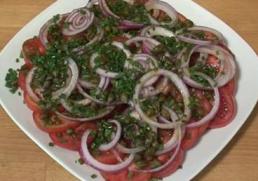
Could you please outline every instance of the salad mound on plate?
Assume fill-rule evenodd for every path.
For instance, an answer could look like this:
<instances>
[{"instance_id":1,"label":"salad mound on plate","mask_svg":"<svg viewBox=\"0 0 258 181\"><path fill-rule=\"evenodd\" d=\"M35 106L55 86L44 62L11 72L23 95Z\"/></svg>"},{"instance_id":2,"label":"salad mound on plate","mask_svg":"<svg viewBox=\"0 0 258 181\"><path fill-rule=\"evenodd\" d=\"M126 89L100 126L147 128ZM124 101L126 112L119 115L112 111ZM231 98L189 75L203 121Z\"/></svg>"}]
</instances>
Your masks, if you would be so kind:
<instances>
[{"instance_id":1,"label":"salad mound on plate","mask_svg":"<svg viewBox=\"0 0 258 181\"><path fill-rule=\"evenodd\" d=\"M50 146L57 145L66 149L77 151L83 162L99 170L105 179L110 181L125 180L153 180L167 177L183 166L185 152L194 146L208 129L223 127L230 123L234 117L236 106L234 100L236 66L234 56L227 46L227 42L221 33L214 29L196 25L177 11L167 3L159 0L92 0L85 6L65 14L59 14L50 19L41 27L39 35L27 40L23 43L22 50L24 65L18 70L10 69L6 77L6 86L14 93L19 88L23 90L24 102L33 112L34 122L39 129L47 133L53 142Z\"/></svg>"}]
</instances>

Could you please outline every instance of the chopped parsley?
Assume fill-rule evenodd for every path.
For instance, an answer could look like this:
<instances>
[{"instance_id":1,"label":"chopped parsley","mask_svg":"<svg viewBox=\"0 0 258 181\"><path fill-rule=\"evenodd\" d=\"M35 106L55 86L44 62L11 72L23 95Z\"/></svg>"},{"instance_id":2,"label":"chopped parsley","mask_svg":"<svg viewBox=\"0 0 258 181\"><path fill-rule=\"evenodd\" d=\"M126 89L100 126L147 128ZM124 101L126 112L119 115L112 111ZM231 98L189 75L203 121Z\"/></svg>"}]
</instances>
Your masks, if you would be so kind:
<instances>
[{"instance_id":1,"label":"chopped parsley","mask_svg":"<svg viewBox=\"0 0 258 181\"><path fill-rule=\"evenodd\" d=\"M98 127L97 131L93 131L91 132L91 136L93 136L94 140L92 144L91 143L91 148L96 151L98 151L97 150L101 144L107 143L111 141L112 139L112 135L114 132L115 131L112 125L112 123L105 121L100 121L102 122L98 123Z\"/></svg>"},{"instance_id":2,"label":"chopped parsley","mask_svg":"<svg viewBox=\"0 0 258 181\"><path fill-rule=\"evenodd\" d=\"M114 1L109 1L107 2L112 12L113 12L120 17L130 20L137 23L148 24L150 24L150 20L148 16L148 12L144 6L145 5L139 4L134 4L132 5L122 0L112 0Z\"/></svg>"},{"instance_id":3,"label":"chopped parsley","mask_svg":"<svg viewBox=\"0 0 258 181\"><path fill-rule=\"evenodd\" d=\"M101 47L98 52L99 52L99 56L96 57L95 62L96 65L95 68L99 68L97 67L103 68L108 71L117 72L122 72L124 68L124 64L126 60L126 56L124 52L116 47L112 45L103 45L105 46L101 46Z\"/></svg>"},{"instance_id":4,"label":"chopped parsley","mask_svg":"<svg viewBox=\"0 0 258 181\"><path fill-rule=\"evenodd\" d=\"M14 94L17 91L18 87L18 78L17 71L13 69L10 68L8 71L7 75L6 73L5 81L6 81L5 85L8 89L9 87L9 91Z\"/></svg>"}]
</instances>

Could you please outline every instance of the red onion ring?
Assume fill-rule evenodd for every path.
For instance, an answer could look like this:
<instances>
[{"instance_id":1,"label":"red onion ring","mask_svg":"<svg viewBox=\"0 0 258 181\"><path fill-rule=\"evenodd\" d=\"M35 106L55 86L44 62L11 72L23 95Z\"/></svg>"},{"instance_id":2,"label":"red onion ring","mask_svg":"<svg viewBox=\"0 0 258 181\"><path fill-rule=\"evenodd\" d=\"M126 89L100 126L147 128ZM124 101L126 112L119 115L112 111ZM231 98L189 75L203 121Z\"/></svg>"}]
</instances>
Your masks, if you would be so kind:
<instances>
[{"instance_id":1,"label":"red onion ring","mask_svg":"<svg viewBox=\"0 0 258 181\"><path fill-rule=\"evenodd\" d=\"M177 144L176 145L175 149L172 155L165 164L162 165L153 169L146 169L142 170L134 169L132 171L140 172L149 173L157 172L167 167L176 157L180 149L181 141L182 138L181 131L179 131L178 140L179 140Z\"/></svg>"},{"instance_id":2,"label":"red onion ring","mask_svg":"<svg viewBox=\"0 0 258 181\"><path fill-rule=\"evenodd\" d=\"M99 5L102 11L105 16L111 16L115 18L120 19L120 17L112 12L109 8L107 2L106 4L106 0L99 0Z\"/></svg>"},{"instance_id":3,"label":"red onion ring","mask_svg":"<svg viewBox=\"0 0 258 181\"><path fill-rule=\"evenodd\" d=\"M202 31L211 33L216 36L218 40L217 39L218 43L221 43L225 45L227 44L227 42L223 35L219 32L216 30L215 29L202 26L196 26L188 28L188 31ZM214 40L200 40L189 37L188 37L183 34L184 35L179 35L176 37L182 41L193 44L200 45L211 45L209 44L214 43Z\"/></svg>"},{"instance_id":4,"label":"red onion ring","mask_svg":"<svg viewBox=\"0 0 258 181\"><path fill-rule=\"evenodd\" d=\"M101 28L97 26L97 32L93 39L92 38L89 42L84 45L80 47L76 48L73 49L73 52L77 52L78 55L80 55L86 52L83 50L90 45L94 44L94 43L99 41L103 38L104 34L104 32Z\"/></svg>"},{"instance_id":5,"label":"red onion ring","mask_svg":"<svg viewBox=\"0 0 258 181\"><path fill-rule=\"evenodd\" d=\"M171 136L171 138L163 145L163 149L156 152L156 155L161 155L166 153L169 152L175 148L180 140L178 139L180 139L179 136L180 134L181 136L182 132L183 127L182 129L180 125L177 129L176 127L175 130L173 134L173 136Z\"/></svg>"},{"instance_id":6,"label":"red onion ring","mask_svg":"<svg viewBox=\"0 0 258 181\"><path fill-rule=\"evenodd\" d=\"M50 23L51 20L48 21L41 27L39 34L39 38L42 44L43 44L46 48L49 41L48 40L48 34L49 26L51 25L51 21Z\"/></svg>"},{"instance_id":7,"label":"red onion ring","mask_svg":"<svg viewBox=\"0 0 258 181\"><path fill-rule=\"evenodd\" d=\"M91 82L80 79L79 78L78 84L79 82L80 86L84 87L82 88L91 89L97 87L97 85L92 83Z\"/></svg>"},{"instance_id":8,"label":"red onion ring","mask_svg":"<svg viewBox=\"0 0 258 181\"><path fill-rule=\"evenodd\" d=\"M102 171L111 172L115 172L123 169L129 166L132 162L134 158L134 154L130 154L128 158L119 163L115 164L105 164L100 162L93 157L90 152L88 148L87 143L88 137L91 131L92 130L86 130L82 137L81 145L81 149L83 154L83 159L89 164L95 168L100 170Z\"/></svg>"},{"instance_id":9,"label":"red onion ring","mask_svg":"<svg viewBox=\"0 0 258 181\"><path fill-rule=\"evenodd\" d=\"M158 67L158 63L156 59L152 56L148 54L147 54L139 53L141 54L136 54L132 57L132 61L136 61L140 63L146 72L147 71L148 71L157 67ZM158 77L152 77L154 78L147 82L146 82L145 86L149 86L156 82L158 79ZM133 65L128 61L126 61L125 64L125 68L129 68L128 69L132 68ZM140 71L142 71L141 69Z\"/></svg>"},{"instance_id":10,"label":"red onion ring","mask_svg":"<svg viewBox=\"0 0 258 181\"><path fill-rule=\"evenodd\" d=\"M67 103L64 99L61 99L60 101L61 105L65 108L66 111L71 112L72 112L72 107L68 104ZM87 99L83 99L79 101L73 101L74 103L86 106L90 104L92 101L91 100L86 98Z\"/></svg>"},{"instance_id":11,"label":"red onion ring","mask_svg":"<svg viewBox=\"0 0 258 181\"><path fill-rule=\"evenodd\" d=\"M104 102L97 99L93 97L83 90L81 86L78 84L77 83L77 88L80 93L81 94L86 98L87 98L93 101L94 102L99 103L97 104L105 105L109 106L114 105L122 104L122 102Z\"/></svg>"},{"instance_id":12,"label":"red onion ring","mask_svg":"<svg viewBox=\"0 0 258 181\"><path fill-rule=\"evenodd\" d=\"M188 105L189 105L189 97L190 97L188 89L181 79L174 73L166 70L161 69L157 69L159 70L152 71L146 74L140 79L140 83L136 85L135 92L133 97L133 101L135 108L135 109L139 114L143 121L144 121L151 125L158 127L158 128L167 129L175 128L178 124L182 124L180 122L174 123L168 123L163 124L156 122L155 122L144 113L140 106L139 101L140 92L143 86L148 80L154 76L162 76L166 77L172 81L180 92L181 92L183 98L184 106L184 118L182 118L182 121L187 121L190 119L191 115L191 111Z\"/></svg>"},{"instance_id":13,"label":"red onion ring","mask_svg":"<svg viewBox=\"0 0 258 181\"><path fill-rule=\"evenodd\" d=\"M139 42L142 42L142 45L143 53L148 54L150 54L152 49L159 45L161 43L156 40L152 38L140 36L135 36L137 37L134 37L126 41L125 44L128 46L135 43L135 44Z\"/></svg>"},{"instance_id":14,"label":"red onion ring","mask_svg":"<svg viewBox=\"0 0 258 181\"><path fill-rule=\"evenodd\" d=\"M72 58L68 58L68 65L72 75L71 74L71 79L67 81L69 81L66 86L52 93L52 97L54 98L58 98L59 96L64 95L67 97L69 97L72 91L73 91L76 86L78 79L79 75L79 71L77 66L73 59Z\"/></svg>"},{"instance_id":15,"label":"red onion ring","mask_svg":"<svg viewBox=\"0 0 258 181\"><path fill-rule=\"evenodd\" d=\"M144 27L144 24L138 23L133 22L128 20L122 20L119 25L119 29L126 30L135 30L140 29Z\"/></svg>"},{"instance_id":16,"label":"red onion ring","mask_svg":"<svg viewBox=\"0 0 258 181\"><path fill-rule=\"evenodd\" d=\"M97 73L102 76L111 78L115 78L119 75L118 74L117 72L113 72L105 70L101 68L97 68L96 70L96 74ZM120 49L124 52L127 58L129 58L131 55L131 53L126 49L122 43L114 41L113 43L112 41L112 45L115 46ZM94 53L91 57L90 60L90 64L92 68L95 68L96 64L95 65L95 60L99 55L98 53Z\"/></svg>"},{"instance_id":17,"label":"red onion ring","mask_svg":"<svg viewBox=\"0 0 258 181\"><path fill-rule=\"evenodd\" d=\"M152 24L161 25L174 25L177 21L178 17L177 16L178 14L176 10L169 4L163 1L156 0L152 0L145 3L145 8L150 11L151 10L160 10L164 12L171 18L171 22L165 23L167 22L159 22L150 15L149 16L150 19Z\"/></svg>"},{"instance_id":18,"label":"red onion ring","mask_svg":"<svg viewBox=\"0 0 258 181\"><path fill-rule=\"evenodd\" d=\"M141 35L144 36L148 37L159 36L171 37L175 37L175 34L171 31L163 27L159 26L149 26L145 28L141 31Z\"/></svg>"},{"instance_id":19,"label":"red onion ring","mask_svg":"<svg viewBox=\"0 0 258 181\"><path fill-rule=\"evenodd\" d=\"M208 122L213 119L216 114L218 111L220 103L220 96L218 88L215 88L213 89L214 93L214 101L213 106L209 113L205 116L199 120L195 122L187 124L186 127L189 128L197 127L202 125ZM195 73L200 76L201 76L206 79L209 83L210 85L214 85L215 83L211 78L206 75L202 73Z\"/></svg>"},{"instance_id":20,"label":"red onion ring","mask_svg":"<svg viewBox=\"0 0 258 181\"><path fill-rule=\"evenodd\" d=\"M31 69L28 73L26 77L25 83L26 81L25 87L26 85L26 90L28 94L30 97L30 98L34 99L32 100L36 102L40 101L40 98L36 95L31 87L31 83L33 78L33 76L37 68L35 67Z\"/></svg>"},{"instance_id":21,"label":"red onion ring","mask_svg":"<svg viewBox=\"0 0 258 181\"><path fill-rule=\"evenodd\" d=\"M121 20L120 22L119 29L125 30L129 30L140 29L145 26L141 23L137 23L129 20ZM109 8L107 3L106 0L99 0L99 4L102 11L105 16L111 16L117 19L123 19L121 18L110 10L110 8ZM130 4L134 3L130 0L128 1L129 0L123 0L129 4Z\"/></svg>"},{"instance_id":22,"label":"red onion ring","mask_svg":"<svg viewBox=\"0 0 258 181\"><path fill-rule=\"evenodd\" d=\"M152 45L153 47L153 48L161 43L158 42L158 41L152 38L140 36L135 36L137 37L134 37L126 41L125 44L128 46L134 43L141 42L147 42L147 43Z\"/></svg>"},{"instance_id":23,"label":"red onion ring","mask_svg":"<svg viewBox=\"0 0 258 181\"><path fill-rule=\"evenodd\" d=\"M111 151L114 155L116 157L117 161L122 162L123 162L123 161L118 152L116 149L111 149Z\"/></svg>"},{"instance_id":24,"label":"red onion ring","mask_svg":"<svg viewBox=\"0 0 258 181\"><path fill-rule=\"evenodd\" d=\"M91 0L87 3L86 7L89 9L93 7L94 5L98 5L99 4L98 0Z\"/></svg>"},{"instance_id":25,"label":"red onion ring","mask_svg":"<svg viewBox=\"0 0 258 181\"><path fill-rule=\"evenodd\" d=\"M102 151L107 151L114 147L115 147L115 146L118 142L121 136L122 130L121 124L118 121L114 120L110 120L112 121L108 121L115 124L117 128L116 131L115 135L111 142L107 143L108 144L103 144L99 146L99 150Z\"/></svg>"},{"instance_id":26,"label":"red onion ring","mask_svg":"<svg viewBox=\"0 0 258 181\"><path fill-rule=\"evenodd\" d=\"M93 22L94 18L94 13L90 12L87 8L82 8L74 10L73 10L71 14L70 13L66 19L65 18L65 23L69 26L64 28L63 27L62 33L67 36L71 36L75 35L84 31L89 27L90 27Z\"/></svg>"},{"instance_id":27,"label":"red onion ring","mask_svg":"<svg viewBox=\"0 0 258 181\"><path fill-rule=\"evenodd\" d=\"M103 90L106 90L108 86L110 83L110 78L101 76L100 79L100 81L98 87Z\"/></svg>"},{"instance_id":28,"label":"red onion ring","mask_svg":"<svg viewBox=\"0 0 258 181\"><path fill-rule=\"evenodd\" d=\"M142 147L132 148L127 148L122 145L118 143L116 147L117 148L119 152L129 154L134 154L142 151L146 148Z\"/></svg>"},{"instance_id":29,"label":"red onion ring","mask_svg":"<svg viewBox=\"0 0 258 181\"><path fill-rule=\"evenodd\" d=\"M114 107L110 107L112 106L108 107L107 106L107 111L104 112L96 116L92 117L76 117L68 116L64 114L57 111L54 113L60 118L70 120L84 122L88 121L92 121L100 119L110 114L114 109Z\"/></svg>"},{"instance_id":30,"label":"red onion ring","mask_svg":"<svg viewBox=\"0 0 258 181\"><path fill-rule=\"evenodd\" d=\"M90 99L90 100L99 104L106 105L110 105L110 103L106 103L95 98L91 96L86 92L85 92L79 84L77 84L77 88L80 94L81 94L86 98Z\"/></svg>"},{"instance_id":31,"label":"red onion ring","mask_svg":"<svg viewBox=\"0 0 258 181\"><path fill-rule=\"evenodd\" d=\"M189 70L188 71L191 55L195 52L204 53L212 55L217 57L220 61L221 65L220 70L217 75L215 79L217 85L215 86L220 87L224 85L231 80L234 76L236 71L236 67L235 63L234 58L230 52L219 46L215 45L210 45L206 46L195 46L191 51L188 56L187 60L182 66L184 74L183 78L186 83L190 86L197 88L207 89L211 89L209 87L205 87L205 86L197 82L190 77L191 76Z\"/></svg>"}]
</instances>

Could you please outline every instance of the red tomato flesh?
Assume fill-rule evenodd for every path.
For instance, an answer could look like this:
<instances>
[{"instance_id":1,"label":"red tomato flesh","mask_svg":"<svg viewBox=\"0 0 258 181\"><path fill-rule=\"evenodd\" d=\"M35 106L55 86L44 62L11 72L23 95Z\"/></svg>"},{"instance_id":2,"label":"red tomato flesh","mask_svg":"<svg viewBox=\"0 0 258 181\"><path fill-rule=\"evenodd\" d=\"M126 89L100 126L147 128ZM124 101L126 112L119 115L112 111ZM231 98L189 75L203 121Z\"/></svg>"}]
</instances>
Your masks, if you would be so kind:
<instances>
[{"instance_id":1,"label":"red tomato flesh","mask_svg":"<svg viewBox=\"0 0 258 181\"><path fill-rule=\"evenodd\" d=\"M66 149L79 151L81 146L81 138L83 134L87 129L91 129L92 130L96 129L96 124L94 123L83 123L78 127L74 129L72 134L69 134L68 130L61 132L59 132L49 133L49 135L54 144Z\"/></svg>"},{"instance_id":2,"label":"red tomato flesh","mask_svg":"<svg viewBox=\"0 0 258 181\"><path fill-rule=\"evenodd\" d=\"M50 120L47 121L51 122L51 124L47 124L43 117L44 114L40 112L37 111L33 112L33 118L35 123L38 128L45 132L50 133L66 131L69 128L75 128L79 126L80 124L81 123L77 122L69 120L64 119L60 119L56 117Z\"/></svg>"}]
</instances>

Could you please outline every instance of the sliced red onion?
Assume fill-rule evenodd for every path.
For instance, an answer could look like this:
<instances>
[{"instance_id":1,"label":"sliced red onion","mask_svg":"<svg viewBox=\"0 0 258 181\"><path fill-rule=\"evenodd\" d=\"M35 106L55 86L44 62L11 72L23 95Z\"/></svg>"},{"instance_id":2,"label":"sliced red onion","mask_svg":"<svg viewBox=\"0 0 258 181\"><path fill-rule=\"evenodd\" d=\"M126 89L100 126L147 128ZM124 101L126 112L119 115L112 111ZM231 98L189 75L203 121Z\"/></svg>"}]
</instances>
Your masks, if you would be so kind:
<instances>
[{"instance_id":1,"label":"sliced red onion","mask_svg":"<svg viewBox=\"0 0 258 181\"><path fill-rule=\"evenodd\" d=\"M121 157L116 149L111 149L111 151L116 158L118 160L116 161L123 162L122 158Z\"/></svg>"},{"instance_id":2,"label":"sliced red onion","mask_svg":"<svg viewBox=\"0 0 258 181\"><path fill-rule=\"evenodd\" d=\"M115 172L123 169L129 166L132 162L134 158L134 154L130 154L128 158L119 163L115 164L105 164L100 162L93 157L90 152L88 148L87 142L89 134L91 133L91 130L86 130L82 137L81 145L81 149L83 154L83 159L89 164L95 168L100 170L102 171L111 172Z\"/></svg>"},{"instance_id":3,"label":"sliced red onion","mask_svg":"<svg viewBox=\"0 0 258 181\"><path fill-rule=\"evenodd\" d=\"M114 41L113 40L112 45L122 50L125 54L128 59L131 55L131 52L125 48L123 44L120 42Z\"/></svg>"},{"instance_id":4,"label":"sliced red onion","mask_svg":"<svg viewBox=\"0 0 258 181\"><path fill-rule=\"evenodd\" d=\"M133 101L135 108L135 109L139 114L143 121L144 121L151 125L158 127L158 128L167 129L175 128L177 125L181 124L180 122L172 123L159 123L154 121L145 114L141 108L139 98L141 90L146 82L151 78L154 76L163 76L168 78L171 82L175 84L176 88L181 92L183 98L184 106L184 116L181 121L187 121L190 119L191 115L191 111L188 105L189 105L189 96L190 98L189 92L187 87L179 77L174 73L170 71L161 69L157 69L159 70L152 71L146 74L140 79L140 83L136 85L135 92L133 97Z\"/></svg>"},{"instance_id":5,"label":"sliced red onion","mask_svg":"<svg viewBox=\"0 0 258 181\"><path fill-rule=\"evenodd\" d=\"M112 106L105 108L108 109L104 112L96 116L90 117L76 117L68 116L63 113L61 113L57 111L55 112L58 117L61 118L70 120L84 122L88 121L92 121L100 119L110 114L114 109L114 107L110 107Z\"/></svg>"},{"instance_id":6,"label":"sliced red onion","mask_svg":"<svg viewBox=\"0 0 258 181\"><path fill-rule=\"evenodd\" d=\"M188 31L200 31L207 32L211 33L216 36L218 40L217 39L218 43L221 43L225 45L227 44L227 42L223 35L219 32L216 30L215 29L202 26L195 26L188 28ZM215 40L202 40L189 37L188 37L183 34L184 35L179 35L176 37L182 41L193 44L200 45L208 45L215 42L213 41Z\"/></svg>"},{"instance_id":7,"label":"sliced red onion","mask_svg":"<svg viewBox=\"0 0 258 181\"><path fill-rule=\"evenodd\" d=\"M103 90L106 90L110 83L110 78L102 76L100 76L100 79L98 87ZM80 79L79 78L79 83L81 87L88 89L92 89L97 87L97 85L92 83L91 82Z\"/></svg>"},{"instance_id":8,"label":"sliced red onion","mask_svg":"<svg viewBox=\"0 0 258 181\"><path fill-rule=\"evenodd\" d=\"M156 89L152 86L147 86L149 87L144 87L141 91L141 96L144 98L146 98L154 96L159 94L161 92L157 89Z\"/></svg>"},{"instance_id":9,"label":"sliced red onion","mask_svg":"<svg viewBox=\"0 0 258 181\"><path fill-rule=\"evenodd\" d=\"M51 20L47 21L41 28L39 34L39 38L42 44L46 47L48 43L48 33L49 27L51 24Z\"/></svg>"},{"instance_id":10,"label":"sliced red onion","mask_svg":"<svg viewBox=\"0 0 258 181\"><path fill-rule=\"evenodd\" d=\"M97 68L96 70L96 74L97 73L102 76L111 78L115 78L119 75L118 74L117 72L113 72L105 70L101 68ZM124 52L127 58L129 58L131 55L131 53L126 49L122 43L114 41L113 43L112 41L112 45L115 46L120 49ZM90 60L90 64L92 68L95 68L96 64L95 65L95 60L99 55L98 53L94 53L91 57Z\"/></svg>"},{"instance_id":11,"label":"sliced red onion","mask_svg":"<svg viewBox=\"0 0 258 181\"><path fill-rule=\"evenodd\" d=\"M74 102L74 103L86 106L90 104L91 103L93 102L89 99L86 98L81 100L75 101Z\"/></svg>"},{"instance_id":12,"label":"sliced red onion","mask_svg":"<svg viewBox=\"0 0 258 181\"><path fill-rule=\"evenodd\" d=\"M36 67L35 67L31 69L28 73L26 77L26 90L28 94L30 97L31 99L32 97L33 101L38 102L40 99L34 92L32 88L31 89L31 84L34 74L37 69Z\"/></svg>"},{"instance_id":13,"label":"sliced red onion","mask_svg":"<svg viewBox=\"0 0 258 181\"><path fill-rule=\"evenodd\" d=\"M209 89L211 89L209 87L205 87L205 86L197 82L191 78L191 75L188 69L189 69L190 58L194 52L198 52L204 54L212 55L218 58L220 62L220 69L215 79L216 85L218 87L220 87L224 85L231 80L234 76L236 71L236 67L235 63L234 58L230 52L219 46L215 45L209 45L207 46L197 46L192 49L188 56L188 58L186 62L182 65L184 73L183 79L188 85L196 88Z\"/></svg>"},{"instance_id":14,"label":"sliced red onion","mask_svg":"<svg viewBox=\"0 0 258 181\"><path fill-rule=\"evenodd\" d=\"M77 104L85 106L89 105L92 101L91 100L86 98L87 99L85 99L78 101L72 101L76 104ZM72 107L63 99L61 99L60 102L61 104L65 109L66 110L69 112L72 112Z\"/></svg>"},{"instance_id":15,"label":"sliced red onion","mask_svg":"<svg viewBox=\"0 0 258 181\"><path fill-rule=\"evenodd\" d=\"M179 131L178 138L178 142L175 147L174 150L173 154L171 156L167 161L166 163L158 167L151 169L137 170L139 169L133 169L133 171L140 172L148 173L152 173L157 172L165 168L173 162L177 155L180 149L181 141L182 137L181 133L182 135L181 131Z\"/></svg>"},{"instance_id":16,"label":"sliced red onion","mask_svg":"<svg viewBox=\"0 0 258 181\"><path fill-rule=\"evenodd\" d=\"M163 1L156 0L154 1L150 1L146 3L145 2L145 7L148 11L153 10L160 10L164 12L170 17L171 21L169 22L159 22L150 15L149 16L150 19L152 24L161 25L174 25L177 21L178 17L177 16L178 14L176 10L169 4Z\"/></svg>"},{"instance_id":17,"label":"sliced red onion","mask_svg":"<svg viewBox=\"0 0 258 181\"><path fill-rule=\"evenodd\" d=\"M118 75L118 73L113 72L109 72L103 69L99 68L97 68L96 71L99 75L111 78L116 78ZM90 61L91 67L92 67L94 68L96 64L95 65L95 60L98 56L97 52L96 54L95 52L91 57Z\"/></svg>"},{"instance_id":18,"label":"sliced red onion","mask_svg":"<svg viewBox=\"0 0 258 181\"><path fill-rule=\"evenodd\" d=\"M100 79L100 81L98 87L103 90L106 90L110 82L110 78L101 76Z\"/></svg>"},{"instance_id":19,"label":"sliced red onion","mask_svg":"<svg viewBox=\"0 0 258 181\"><path fill-rule=\"evenodd\" d=\"M190 123L186 125L187 128L191 128L200 126L208 122L213 119L216 114L218 111L220 103L220 96L218 88L215 88L213 89L214 93L214 101L213 106L209 113L205 116L199 120L195 122ZM208 81L210 85L214 85L215 83L211 78L206 75L202 73L196 73L198 76L202 76L204 78Z\"/></svg>"},{"instance_id":20,"label":"sliced red onion","mask_svg":"<svg viewBox=\"0 0 258 181\"><path fill-rule=\"evenodd\" d=\"M65 87L60 89L55 92L52 93L52 96L54 99L60 97L58 96L65 95L66 97L70 97L69 96L74 89L76 85L78 80L79 74L78 68L76 64L72 58L68 58L68 64L71 74L71 79L70 77L68 84L67 82Z\"/></svg>"},{"instance_id":21,"label":"sliced red onion","mask_svg":"<svg viewBox=\"0 0 258 181\"><path fill-rule=\"evenodd\" d=\"M163 145L163 149L159 151L156 152L156 155L160 155L169 152L175 148L178 142L179 141L180 141L178 136L179 134L182 135L184 134L184 127L182 126L178 126L178 127L174 129L173 136ZM178 119L178 117L176 113L171 109L165 106L163 108L169 112L171 120L174 122L176 122ZM160 115L158 119L165 123L171 123L171 122L167 120L167 119Z\"/></svg>"},{"instance_id":22,"label":"sliced red onion","mask_svg":"<svg viewBox=\"0 0 258 181\"><path fill-rule=\"evenodd\" d=\"M112 12L108 6L107 2L105 1L107 0L99 0L99 5L102 11L105 16L111 16L115 18L120 19L120 17Z\"/></svg>"},{"instance_id":23,"label":"sliced red onion","mask_svg":"<svg viewBox=\"0 0 258 181\"><path fill-rule=\"evenodd\" d=\"M165 108L164 106L165 110L167 110L169 112L171 120L173 121L177 121L178 120L178 116L176 112L169 108L165 106Z\"/></svg>"},{"instance_id":24,"label":"sliced red onion","mask_svg":"<svg viewBox=\"0 0 258 181\"><path fill-rule=\"evenodd\" d=\"M99 4L98 0L91 0L87 3L86 7L89 9L93 7L94 5L98 5Z\"/></svg>"},{"instance_id":25,"label":"sliced red onion","mask_svg":"<svg viewBox=\"0 0 258 181\"><path fill-rule=\"evenodd\" d=\"M123 30L135 30L140 29L144 27L144 24L138 23L133 22L128 20L122 20L120 23L119 28Z\"/></svg>"},{"instance_id":26,"label":"sliced red onion","mask_svg":"<svg viewBox=\"0 0 258 181\"><path fill-rule=\"evenodd\" d=\"M145 26L143 25L145 24L133 22L129 20L121 20L119 27L119 29L125 30L129 30L140 29ZM99 0L99 4L102 11L105 16L111 16L117 19L122 19L119 16L112 12L108 6L108 5L106 1L107 0ZM135 2L131 0L123 0L129 4L133 4Z\"/></svg>"},{"instance_id":27,"label":"sliced red onion","mask_svg":"<svg viewBox=\"0 0 258 181\"><path fill-rule=\"evenodd\" d=\"M154 47L160 44L158 41L152 38L140 36L135 36L137 37L134 37L126 41L125 44L128 46L134 43L143 42L147 42L147 43L152 45Z\"/></svg>"},{"instance_id":28,"label":"sliced red onion","mask_svg":"<svg viewBox=\"0 0 258 181\"><path fill-rule=\"evenodd\" d=\"M86 47L88 47L90 45L94 44L94 43L99 41L103 38L104 32L101 28L97 26L97 30L96 34L89 42L82 46L77 48L73 49L73 52L77 52L78 55L80 55L84 53L86 52L84 51Z\"/></svg>"},{"instance_id":29,"label":"sliced red onion","mask_svg":"<svg viewBox=\"0 0 258 181\"><path fill-rule=\"evenodd\" d=\"M83 90L83 88L78 84L77 83L77 88L80 93L81 94L86 98L90 99L92 101L102 105L106 105L108 106L122 104L122 102L104 102L93 97Z\"/></svg>"},{"instance_id":30,"label":"sliced red onion","mask_svg":"<svg viewBox=\"0 0 258 181\"><path fill-rule=\"evenodd\" d=\"M79 79L78 83L79 81L79 83L83 88L90 89L97 87L97 85L92 83L91 82L80 79Z\"/></svg>"},{"instance_id":31,"label":"sliced red onion","mask_svg":"<svg viewBox=\"0 0 258 181\"><path fill-rule=\"evenodd\" d=\"M191 44L200 45L208 45L212 44L212 41L208 40L201 40L194 38L193 38L191 34L189 35L190 34L186 34L184 35L177 35L177 38L181 41L186 42ZM187 36L188 35L190 36Z\"/></svg>"},{"instance_id":32,"label":"sliced red onion","mask_svg":"<svg viewBox=\"0 0 258 181\"><path fill-rule=\"evenodd\" d=\"M142 151L146 148L142 147L130 148L127 148L122 145L118 143L116 147L118 150L119 151L122 153L129 154L134 154Z\"/></svg>"},{"instance_id":33,"label":"sliced red onion","mask_svg":"<svg viewBox=\"0 0 258 181\"><path fill-rule=\"evenodd\" d=\"M169 152L175 148L180 140L179 141L180 137L178 136L182 134L182 129L184 129L180 127L182 126L177 126L179 127L175 128L173 135L163 146L163 149L156 152L156 155L161 155L166 153Z\"/></svg>"},{"instance_id":34,"label":"sliced red onion","mask_svg":"<svg viewBox=\"0 0 258 181\"><path fill-rule=\"evenodd\" d=\"M112 121L108 121L115 124L116 126L116 132L114 138L112 138L112 141L106 144L103 144L99 146L99 150L102 151L107 151L114 147L115 147L115 146L118 142L121 136L122 128L119 122L115 120L110 120Z\"/></svg>"},{"instance_id":35,"label":"sliced red onion","mask_svg":"<svg viewBox=\"0 0 258 181\"><path fill-rule=\"evenodd\" d=\"M86 98L90 99L90 100L99 104L106 105L110 105L110 103L107 103L99 100L91 96L86 92L84 91L82 87L78 84L77 83L77 88L80 93L81 94Z\"/></svg>"},{"instance_id":36,"label":"sliced red onion","mask_svg":"<svg viewBox=\"0 0 258 181\"><path fill-rule=\"evenodd\" d=\"M159 26L149 26L145 28L141 31L141 35L144 36L150 37L157 36L173 37L175 37L175 34L171 31L163 27Z\"/></svg>"},{"instance_id":37,"label":"sliced red onion","mask_svg":"<svg viewBox=\"0 0 258 181\"><path fill-rule=\"evenodd\" d=\"M142 48L143 53L148 54L150 54L152 49L159 45L161 43L156 40L152 38L141 36L137 36L135 37L134 37L126 41L125 44L128 46L132 44L137 44L138 42L142 42Z\"/></svg>"},{"instance_id":38,"label":"sliced red onion","mask_svg":"<svg viewBox=\"0 0 258 181\"><path fill-rule=\"evenodd\" d=\"M63 34L67 36L71 36L75 35L84 31L88 28L90 27L93 22L94 18L94 13L90 12L87 8L81 8L79 9L73 10L71 14L69 14L67 18L66 18L64 23L68 25L68 27L64 27L62 31Z\"/></svg>"},{"instance_id":39,"label":"sliced red onion","mask_svg":"<svg viewBox=\"0 0 258 181\"><path fill-rule=\"evenodd\" d=\"M143 70L148 71L150 70L158 67L158 63L156 59L152 56L148 54L138 53L140 54L136 54L132 57L132 61L136 61L141 64L141 66L145 69ZM145 84L145 86L149 86L156 82L158 79L158 77L155 77L149 81ZM133 65L128 61L126 61L125 64L125 68L130 68L128 69L132 68ZM140 71L142 71L141 69Z\"/></svg>"}]
</instances>

